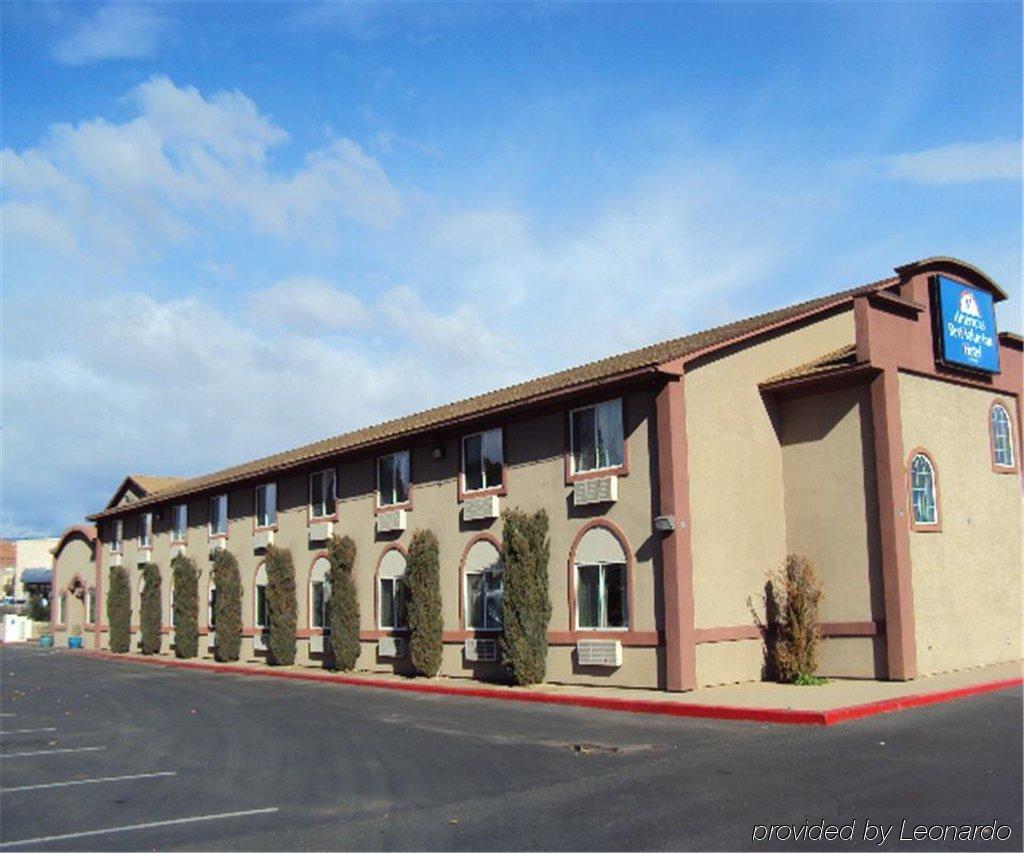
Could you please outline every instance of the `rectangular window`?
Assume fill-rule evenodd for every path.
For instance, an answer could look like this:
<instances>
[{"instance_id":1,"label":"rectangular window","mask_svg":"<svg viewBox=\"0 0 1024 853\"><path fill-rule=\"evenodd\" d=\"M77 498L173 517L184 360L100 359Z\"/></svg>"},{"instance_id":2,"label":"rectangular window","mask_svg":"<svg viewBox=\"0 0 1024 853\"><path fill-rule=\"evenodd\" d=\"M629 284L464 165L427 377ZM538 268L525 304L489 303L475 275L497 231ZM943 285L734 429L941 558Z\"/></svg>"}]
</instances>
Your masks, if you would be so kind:
<instances>
[{"instance_id":1,"label":"rectangular window","mask_svg":"<svg viewBox=\"0 0 1024 853\"><path fill-rule=\"evenodd\" d=\"M211 498L209 506L209 536L218 536L227 535L228 531L228 498L226 494L222 494Z\"/></svg>"},{"instance_id":2,"label":"rectangular window","mask_svg":"<svg viewBox=\"0 0 1024 853\"><path fill-rule=\"evenodd\" d=\"M503 483L503 457L502 432L500 428L467 436L463 440L463 487L465 492L471 492L501 487Z\"/></svg>"},{"instance_id":3,"label":"rectangular window","mask_svg":"<svg viewBox=\"0 0 1024 853\"><path fill-rule=\"evenodd\" d=\"M176 542L183 542L186 540L188 524L187 515L187 504L179 504L172 507L172 539Z\"/></svg>"},{"instance_id":4,"label":"rectangular window","mask_svg":"<svg viewBox=\"0 0 1024 853\"><path fill-rule=\"evenodd\" d=\"M277 509L276 498L276 483L262 484L256 488L256 526L261 528L275 526Z\"/></svg>"},{"instance_id":5,"label":"rectangular window","mask_svg":"<svg viewBox=\"0 0 1024 853\"><path fill-rule=\"evenodd\" d=\"M382 507L403 504L409 500L409 451L401 451L388 455L379 457L377 469L378 506Z\"/></svg>"},{"instance_id":6,"label":"rectangular window","mask_svg":"<svg viewBox=\"0 0 1024 853\"><path fill-rule=\"evenodd\" d=\"M123 532L123 520L118 519L112 522L111 538L110 547L112 552L119 552L122 550Z\"/></svg>"},{"instance_id":7,"label":"rectangular window","mask_svg":"<svg viewBox=\"0 0 1024 853\"><path fill-rule=\"evenodd\" d=\"M266 586L261 584L256 587L256 627L264 629L269 629L269 621L267 593Z\"/></svg>"},{"instance_id":8,"label":"rectangular window","mask_svg":"<svg viewBox=\"0 0 1024 853\"><path fill-rule=\"evenodd\" d=\"M576 473L619 467L623 464L623 429L621 400L613 400L574 410L570 414L572 471Z\"/></svg>"},{"instance_id":9,"label":"rectangular window","mask_svg":"<svg viewBox=\"0 0 1024 853\"><path fill-rule=\"evenodd\" d=\"M216 607L217 593L216 588L211 586L209 594L209 602L208 606L209 610L208 615L208 627L211 629L215 629L216 621Z\"/></svg>"},{"instance_id":10,"label":"rectangular window","mask_svg":"<svg viewBox=\"0 0 1024 853\"><path fill-rule=\"evenodd\" d=\"M62 593L58 599L58 615L57 622L62 625L66 624L67 593Z\"/></svg>"},{"instance_id":11,"label":"rectangular window","mask_svg":"<svg viewBox=\"0 0 1024 853\"><path fill-rule=\"evenodd\" d=\"M139 548L151 548L152 520L152 513L145 513L140 516L139 526L138 543Z\"/></svg>"},{"instance_id":12,"label":"rectangular window","mask_svg":"<svg viewBox=\"0 0 1024 853\"><path fill-rule=\"evenodd\" d=\"M502 605L503 589L501 572L477 572L466 574L466 605L468 628L480 630L500 630L502 626Z\"/></svg>"},{"instance_id":13,"label":"rectangular window","mask_svg":"<svg viewBox=\"0 0 1024 853\"><path fill-rule=\"evenodd\" d=\"M406 627L406 596L404 579L400 577L380 578L380 627L386 629L400 629Z\"/></svg>"},{"instance_id":14,"label":"rectangular window","mask_svg":"<svg viewBox=\"0 0 1024 853\"><path fill-rule=\"evenodd\" d=\"M96 621L96 593L94 589L90 589L87 594L87 622L94 625Z\"/></svg>"},{"instance_id":15,"label":"rectangular window","mask_svg":"<svg viewBox=\"0 0 1024 853\"><path fill-rule=\"evenodd\" d=\"M329 593L328 588L323 581L315 581L311 584L312 600L311 604L312 624L313 628L328 629L330 625L329 610Z\"/></svg>"},{"instance_id":16,"label":"rectangular window","mask_svg":"<svg viewBox=\"0 0 1024 853\"><path fill-rule=\"evenodd\" d=\"M322 471L315 472L310 475L310 513L312 518L321 518L334 515L336 506L336 473L334 469L330 469Z\"/></svg>"},{"instance_id":17,"label":"rectangular window","mask_svg":"<svg viewBox=\"0 0 1024 853\"><path fill-rule=\"evenodd\" d=\"M620 563L602 563L598 564L577 566L577 622L579 628L602 629L625 628L628 624L627 589L626 584L626 566Z\"/></svg>"}]
</instances>

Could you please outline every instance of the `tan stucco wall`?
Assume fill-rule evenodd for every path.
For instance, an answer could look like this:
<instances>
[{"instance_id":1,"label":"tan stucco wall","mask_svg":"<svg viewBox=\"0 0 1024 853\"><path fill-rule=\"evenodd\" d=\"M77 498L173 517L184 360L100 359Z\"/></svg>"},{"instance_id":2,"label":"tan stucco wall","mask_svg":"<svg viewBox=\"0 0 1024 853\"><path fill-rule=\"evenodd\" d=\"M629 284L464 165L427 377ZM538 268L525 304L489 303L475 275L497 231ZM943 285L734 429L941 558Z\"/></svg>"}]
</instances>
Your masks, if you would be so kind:
<instances>
[{"instance_id":1,"label":"tan stucco wall","mask_svg":"<svg viewBox=\"0 0 1024 853\"><path fill-rule=\"evenodd\" d=\"M58 598L73 580L76 574L80 576L86 588L95 586L95 568L92 545L82 537L75 535L67 540L53 563L51 606L54 618L54 634L63 636L70 633L77 626L84 628L86 624L85 602L69 595L67 601L67 618L65 626L56 625Z\"/></svg>"},{"instance_id":2,"label":"tan stucco wall","mask_svg":"<svg viewBox=\"0 0 1024 853\"><path fill-rule=\"evenodd\" d=\"M989 407L998 394L901 372L899 382L904 457L917 447L924 447L935 461L938 477L941 532L910 532L910 543L918 671L922 675L1022 657L1021 488L1019 475L992 472L989 432Z\"/></svg>"},{"instance_id":3,"label":"tan stucco wall","mask_svg":"<svg viewBox=\"0 0 1024 853\"><path fill-rule=\"evenodd\" d=\"M697 628L752 625L748 598L760 608L767 574L779 567L787 551L784 479L778 415L760 395L757 384L782 372L854 341L853 313L848 310L797 329L732 349L686 372L686 422L689 453L691 534L694 575L695 624ZM758 642L734 642L697 646L697 678L699 685L759 678L762 648Z\"/></svg>"},{"instance_id":4,"label":"tan stucco wall","mask_svg":"<svg viewBox=\"0 0 1024 853\"><path fill-rule=\"evenodd\" d=\"M505 424L505 453L508 466L508 495L501 498L501 507L548 511L551 538L550 591L553 608L550 631L570 631L568 555L575 535L591 518L606 518L624 531L634 558L630 626L637 631L656 631L661 619L660 582L655 581L660 552L651 530L652 503L649 443L654 441L652 392L637 391L626 396L626 435L632 472L619 480L617 503L576 509L564 477L565 409L551 410ZM415 529L429 528L439 537L444 630L459 630L460 560L467 543L481 531L501 538L501 521L462 523L456 483L460 435L443 436L444 459L431 458L436 442L420 438L411 444L412 510L407 513L408 527L400 536L375 534L375 456L355 457L338 464L339 519L334 525L335 533L351 535L357 544L357 586L364 632L377 629L373 578L380 555L392 542L407 547ZM299 630L310 628L308 574L323 545L309 546L307 530L308 477L311 471L330 466L324 464L278 479L278 523L274 544L291 550L296 568ZM657 688L659 681L659 651L652 647L626 647L621 669L576 670L573 646L552 646L549 658L549 680ZM228 548L238 560L243 584L243 623L250 628L254 621L254 577L263 556L252 551L254 488L230 489ZM189 530L187 551L201 569L200 598L205 604L210 578L207 529L208 500L189 501ZM154 520L153 559L160 567L164 582L165 624L169 623L170 579L170 507L165 507L162 519ZM132 578L133 625L138 623L137 521L125 518L123 562ZM496 675L496 668L463 662L461 643L446 644L442 672L449 675ZM380 671L402 670L402 665L376 658L376 641L365 641L358 668ZM308 641L299 639L298 661L310 661ZM243 642L243 658L255 658L251 639ZM200 608L200 626L206 626L206 604ZM204 638L200 651L208 654Z\"/></svg>"}]
</instances>

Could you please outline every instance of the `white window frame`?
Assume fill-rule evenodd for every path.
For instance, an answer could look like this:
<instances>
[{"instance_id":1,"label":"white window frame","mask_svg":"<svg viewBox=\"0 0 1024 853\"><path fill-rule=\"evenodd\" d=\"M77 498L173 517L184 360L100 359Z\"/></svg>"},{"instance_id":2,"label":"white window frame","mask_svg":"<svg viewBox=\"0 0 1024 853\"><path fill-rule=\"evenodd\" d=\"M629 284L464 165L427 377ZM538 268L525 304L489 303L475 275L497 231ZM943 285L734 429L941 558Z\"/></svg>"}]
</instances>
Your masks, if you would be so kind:
<instances>
[{"instance_id":1,"label":"white window frame","mask_svg":"<svg viewBox=\"0 0 1024 853\"><path fill-rule=\"evenodd\" d=\"M253 627L263 633L270 631L269 620L269 602L267 595L268 578L263 583L255 582L253 589ZM259 589L263 588L263 595L265 606L266 624L260 624ZM266 564L264 562L257 570L257 578L261 570L266 578L267 573Z\"/></svg>"},{"instance_id":2,"label":"white window frame","mask_svg":"<svg viewBox=\"0 0 1024 853\"><path fill-rule=\"evenodd\" d=\"M309 476L309 515L311 520L317 520L331 518L336 515L337 492L337 472L334 467L311 472ZM325 512L319 516L315 510L314 477L329 474L331 486L329 500L325 501Z\"/></svg>"},{"instance_id":3,"label":"white window frame","mask_svg":"<svg viewBox=\"0 0 1024 853\"><path fill-rule=\"evenodd\" d=\"M256 485L254 492L254 522L256 530L274 528L277 524L277 483L272 481ZM264 493L265 517L261 519L259 511L261 489ZM272 493L273 501L269 500L266 495Z\"/></svg>"},{"instance_id":4,"label":"white window frame","mask_svg":"<svg viewBox=\"0 0 1024 853\"><path fill-rule=\"evenodd\" d=\"M624 408L622 397L578 407L569 411L569 462L571 474L587 474L604 471L614 471L622 468L625 463L626 442ZM595 433L594 440L596 449L597 445L597 437L596 432L598 420L596 414L596 410L606 406L614 406L620 419L621 441L619 452L619 461L610 465L591 468L577 468L576 464L575 441L575 432L573 420L577 413L591 409L595 410Z\"/></svg>"},{"instance_id":5,"label":"white window frame","mask_svg":"<svg viewBox=\"0 0 1024 853\"><path fill-rule=\"evenodd\" d=\"M915 526L922 527L936 527L939 523L939 510L936 483L935 466L932 461L925 453L918 452L911 458L910 469L910 491L912 520ZM918 460L922 460L927 465L929 476L929 488L931 504L934 516L930 519L919 519L917 515L918 504L914 497L915 493L921 490L915 484L915 467Z\"/></svg>"},{"instance_id":6,"label":"white window frame","mask_svg":"<svg viewBox=\"0 0 1024 853\"><path fill-rule=\"evenodd\" d=\"M376 505L378 509L386 509L394 507L404 507L410 502L411 494L411 455L409 449L405 449L378 456L375 463L376 491ZM385 503L382 500L381 484L380 479L381 461L385 459L404 455L406 459L405 471L406 475L406 485L407 493L404 500Z\"/></svg>"},{"instance_id":7,"label":"white window frame","mask_svg":"<svg viewBox=\"0 0 1024 853\"><path fill-rule=\"evenodd\" d=\"M150 550L152 547L152 532L153 512L146 512L141 514L139 518L138 547L142 550Z\"/></svg>"},{"instance_id":8,"label":"white window frame","mask_svg":"<svg viewBox=\"0 0 1024 853\"><path fill-rule=\"evenodd\" d=\"M575 563L573 573L575 613L575 629L579 631L620 631L625 632L629 630L632 612L632 604L630 600L629 571L629 564L624 561L596 561L598 562ZM580 569L597 566L600 570L599 583L598 626L583 626L580 622L579 592L580 586ZM624 580L625 618L623 626L609 626L607 608L607 584L605 578L605 568L608 566L622 567Z\"/></svg>"},{"instance_id":9,"label":"white window frame","mask_svg":"<svg viewBox=\"0 0 1024 853\"><path fill-rule=\"evenodd\" d=\"M404 582L405 574L398 576L378 577L378 588L377 615L378 627L380 630L403 631L408 631L408 624L398 625L398 596L395 591L396 584L401 581ZM391 626L384 625L381 616L383 596L382 592L384 583L390 583L392 586L392 620L395 624Z\"/></svg>"},{"instance_id":10,"label":"white window frame","mask_svg":"<svg viewBox=\"0 0 1024 853\"><path fill-rule=\"evenodd\" d=\"M468 434L462 437L461 451L461 469L460 474L463 493L467 495L472 495L483 492L501 489L505 486L504 479L505 474L504 443L504 430L500 427L490 429ZM484 484L479 488L469 490L466 477L466 464L467 460L466 445L467 440L477 437L481 437L481 478ZM501 481L495 484L487 483L487 470L484 464L483 447L484 437L493 433L497 434L500 451Z\"/></svg>"},{"instance_id":11,"label":"white window frame","mask_svg":"<svg viewBox=\"0 0 1024 853\"><path fill-rule=\"evenodd\" d=\"M96 624L96 591L94 587L87 589L86 596L86 620L87 624Z\"/></svg>"},{"instance_id":12,"label":"white window frame","mask_svg":"<svg viewBox=\"0 0 1024 853\"><path fill-rule=\"evenodd\" d=\"M67 625L67 591L63 591L57 596L58 614L57 623L61 625Z\"/></svg>"},{"instance_id":13,"label":"white window frame","mask_svg":"<svg viewBox=\"0 0 1024 853\"><path fill-rule=\"evenodd\" d=\"M318 557L313 566L322 559L328 563L322 577L318 578L311 577L308 587L308 627L312 630L322 630L325 634L330 632L329 610L330 592L330 564L326 557ZM319 582L324 588L323 604L321 619L323 626L317 626L314 622L314 587Z\"/></svg>"},{"instance_id":14,"label":"white window frame","mask_svg":"<svg viewBox=\"0 0 1024 853\"><path fill-rule=\"evenodd\" d=\"M187 540L188 526L188 503L174 504L171 509L172 525L172 542L178 543L182 543ZM183 525L179 528L179 510L181 513Z\"/></svg>"},{"instance_id":15,"label":"white window frame","mask_svg":"<svg viewBox=\"0 0 1024 853\"><path fill-rule=\"evenodd\" d=\"M990 414L990 426L992 441L993 465L998 468L1012 470L1015 466L1015 451L1013 440L1012 420L1008 411L1003 404L997 402L992 406ZM1005 434L1001 436L997 429L997 411L1002 413L1001 425L1005 430ZM1000 461L1000 450L1005 450L1009 455L1009 462ZM1005 447L1001 449L999 442L1000 437L1005 437Z\"/></svg>"},{"instance_id":16,"label":"white window frame","mask_svg":"<svg viewBox=\"0 0 1024 853\"><path fill-rule=\"evenodd\" d=\"M480 576L484 578L484 593L485 602L489 583L493 578L497 578L503 592L503 569L495 570L477 570L464 572L463 589L463 612L465 616L465 624L466 630L481 632L499 632L503 631L503 625L477 627L472 624L472 615L470 609L470 578ZM485 620L487 611L485 606Z\"/></svg>"},{"instance_id":17,"label":"white window frame","mask_svg":"<svg viewBox=\"0 0 1024 853\"><path fill-rule=\"evenodd\" d=\"M226 537L228 534L228 497L227 492L210 497L209 504L208 534L209 538ZM213 508L215 504L218 508L218 514L223 524L223 531L215 530L213 525L214 515Z\"/></svg>"},{"instance_id":18,"label":"white window frame","mask_svg":"<svg viewBox=\"0 0 1024 853\"><path fill-rule=\"evenodd\" d=\"M117 519L112 522L112 536L110 544L110 550L114 553L121 553L123 549L123 519Z\"/></svg>"}]
</instances>

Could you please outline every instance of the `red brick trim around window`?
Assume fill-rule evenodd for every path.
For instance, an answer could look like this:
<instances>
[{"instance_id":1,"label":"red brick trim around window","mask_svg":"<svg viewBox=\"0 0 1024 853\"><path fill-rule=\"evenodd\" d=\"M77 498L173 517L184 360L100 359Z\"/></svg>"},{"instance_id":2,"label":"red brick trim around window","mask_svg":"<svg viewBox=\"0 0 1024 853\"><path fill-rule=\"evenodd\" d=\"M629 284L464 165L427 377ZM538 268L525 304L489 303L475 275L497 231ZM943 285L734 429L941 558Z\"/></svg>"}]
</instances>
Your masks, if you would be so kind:
<instances>
[{"instance_id":1,"label":"red brick trim around window","mask_svg":"<svg viewBox=\"0 0 1024 853\"><path fill-rule=\"evenodd\" d=\"M408 628L389 629L381 628L379 623L380 613L379 593L380 569L386 555L391 551L398 551L407 561L407 549L399 543L391 543L382 550L378 557L374 571L373 592L374 610L372 624L375 628L370 632L360 632L360 639L364 639L363 633L367 634L367 639L376 639L382 636L404 636ZM374 636L370 637L371 632Z\"/></svg>"},{"instance_id":2,"label":"red brick trim around window","mask_svg":"<svg viewBox=\"0 0 1024 853\"><path fill-rule=\"evenodd\" d=\"M574 472L572 462L572 412L615 399L604 396L574 405L566 410L564 416L564 476L566 485L581 481L611 476L627 477L630 469L628 409L625 390L618 399L621 406L621 413L623 433L622 463L617 466L585 472Z\"/></svg>"},{"instance_id":3,"label":"red brick trim around window","mask_svg":"<svg viewBox=\"0 0 1024 853\"><path fill-rule=\"evenodd\" d=\"M917 446L911 450L907 456L905 466L907 505L907 516L911 531L916 532L942 532L942 513L938 466L930 452L922 446ZM931 467L935 506L935 515L936 521L932 523L923 523L916 520L913 510L912 483L912 462L918 456L922 456L927 459Z\"/></svg>"},{"instance_id":4,"label":"red brick trim around window","mask_svg":"<svg viewBox=\"0 0 1024 853\"><path fill-rule=\"evenodd\" d=\"M1013 405L1004 399L996 398L990 404L988 415L988 427L991 467L993 472L999 474L1016 474L1020 472L1019 450L1015 420L1013 413ZM1008 428L1011 445L1011 455L1012 465L1008 466L997 464L996 459L995 434L992 415L996 407L1002 408L1008 418Z\"/></svg>"},{"instance_id":5,"label":"red brick trim around window","mask_svg":"<svg viewBox=\"0 0 1024 853\"><path fill-rule=\"evenodd\" d=\"M605 634L614 639L621 639L633 633L636 616L634 590L634 560L633 553L626 535L614 522L602 517L592 519L584 524L577 532L570 547L567 564L569 632L584 639L592 639ZM613 535L622 548L625 558L627 577L627 627L620 630L600 630L580 629L577 624L576 599L576 552L581 541L591 529L603 527Z\"/></svg>"}]
</instances>

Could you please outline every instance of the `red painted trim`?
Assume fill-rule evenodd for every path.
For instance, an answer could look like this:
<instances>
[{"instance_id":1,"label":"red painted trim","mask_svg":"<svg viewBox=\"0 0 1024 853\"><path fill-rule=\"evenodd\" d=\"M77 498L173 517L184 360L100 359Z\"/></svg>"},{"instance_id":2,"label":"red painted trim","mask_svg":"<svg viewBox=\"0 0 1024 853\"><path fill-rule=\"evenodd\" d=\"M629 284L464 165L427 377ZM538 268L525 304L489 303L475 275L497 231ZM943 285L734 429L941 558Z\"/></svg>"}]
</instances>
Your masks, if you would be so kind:
<instances>
[{"instance_id":1,"label":"red painted trim","mask_svg":"<svg viewBox=\"0 0 1024 853\"><path fill-rule=\"evenodd\" d=\"M544 692L502 687L492 688L439 684L424 680L389 680L358 677L313 670L306 671L242 666L162 657L158 658L135 655L117 655L105 652L85 652L89 655L116 661L184 668L238 675L331 683L343 685L418 693L581 707L603 710L683 717L791 724L828 725L882 713L943 702L1017 686L1024 684L1024 678L1013 678L934 693L917 694L876 702L821 711L811 711L684 703L654 699L630 699L602 696Z\"/></svg>"},{"instance_id":2,"label":"red painted trim","mask_svg":"<svg viewBox=\"0 0 1024 853\"><path fill-rule=\"evenodd\" d=\"M565 443L563 456L565 485L570 485L576 482L611 476L625 477L629 475L630 468L628 411L626 401L627 394L623 393L618 399L621 407L621 418L623 431L622 452L622 464L613 467L583 472L574 472L572 465L572 412L617 399L606 396L576 405L566 410L564 418Z\"/></svg>"},{"instance_id":3,"label":"red painted trim","mask_svg":"<svg viewBox=\"0 0 1024 853\"><path fill-rule=\"evenodd\" d=\"M66 544L75 536L81 536L89 545L93 545L97 539L97 530L95 526L85 525L73 525L65 530L55 546L50 552L54 559L58 558Z\"/></svg>"},{"instance_id":4,"label":"red painted trim","mask_svg":"<svg viewBox=\"0 0 1024 853\"><path fill-rule=\"evenodd\" d=\"M398 543L392 543L387 546L381 551L376 564L374 574L374 588L373 592L374 608L374 617L372 622L375 631L380 632L380 636L387 636L391 635L391 629L382 629L380 626L379 595L379 581L380 577L379 573L383 561L388 552L395 550L399 551L405 560L407 560L407 549ZM360 633L360 639L364 638L362 630ZM395 629L403 632L408 629Z\"/></svg>"},{"instance_id":5,"label":"red painted trim","mask_svg":"<svg viewBox=\"0 0 1024 853\"><path fill-rule=\"evenodd\" d=\"M467 629L465 614L465 596L466 592L465 579L465 565L471 550L477 544L481 542L487 542L496 548L500 560L503 554L502 543L493 535L487 532L482 532L473 536L467 543L462 552L459 565L459 593L458 597L459 609L459 623L460 631L465 632L470 630L475 631L479 629ZM492 635L501 631L494 629L482 631L486 635Z\"/></svg>"},{"instance_id":6,"label":"red painted trim","mask_svg":"<svg viewBox=\"0 0 1024 853\"><path fill-rule=\"evenodd\" d=\"M508 494L507 431L506 426L497 426L462 434L457 438L458 450L458 466L456 478L457 488L457 499L460 504L468 499L492 496L504 496ZM502 450L502 482L501 486L469 491L465 490L464 465L464 442L466 438L488 432L494 429L501 430Z\"/></svg>"},{"instance_id":7,"label":"red painted trim","mask_svg":"<svg viewBox=\"0 0 1024 853\"><path fill-rule=\"evenodd\" d=\"M942 513L938 466L930 452L922 446L917 446L911 450L907 457L905 468L907 503L906 511L911 530L915 532L942 532ZM912 501L911 464L918 455L925 457L931 466L933 482L936 521L932 523L917 522L914 515Z\"/></svg>"},{"instance_id":8,"label":"red painted trim","mask_svg":"<svg viewBox=\"0 0 1024 853\"><path fill-rule=\"evenodd\" d=\"M997 398L990 403L988 418L988 428L990 444L990 453L992 472L999 474L1016 474L1020 472L1019 455L1019 445L1017 441L1015 420L1011 411L1011 406L1004 400ZM992 415L996 407L1002 408L1008 418L1008 429L1010 434L1012 466L997 465L996 458L995 436Z\"/></svg>"},{"instance_id":9,"label":"red painted trim","mask_svg":"<svg viewBox=\"0 0 1024 853\"><path fill-rule=\"evenodd\" d=\"M626 535L614 522L602 517L589 520L577 531L570 548L567 564L569 632L578 634L583 638L594 638L594 634L607 633L619 639L632 632L636 617L635 608L635 599L633 590L634 562L633 553ZM576 553L579 545L586 533L597 527L604 527L615 537L624 553L627 573L627 625L625 629L614 631L593 631L580 628L577 623L576 602Z\"/></svg>"},{"instance_id":10,"label":"red painted trim","mask_svg":"<svg viewBox=\"0 0 1024 853\"><path fill-rule=\"evenodd\" d=\"M665 651L665 687L672 692L696 688L696 648L693 582L693 564L690 525L688 450L685 415L685 378L669 378L655 398L655 422L657 441L659 514L673 516L676 522L674 531L660 535L663 586Z\"/></svg>"},{"instance_id":11,"label":"red painted trim","mask_svg":"<svg viewBox=\"0 0 1024 853\"><path fill-rule=\"evenodd\" d=\"M614 630L588 630L582 629L566 631L549 631L547 635L548 645L553 646L572 646L582 640L618 640L625 647L658 647L664 643L663 632L656 631Z\"/></svg>"}]
</instances>

